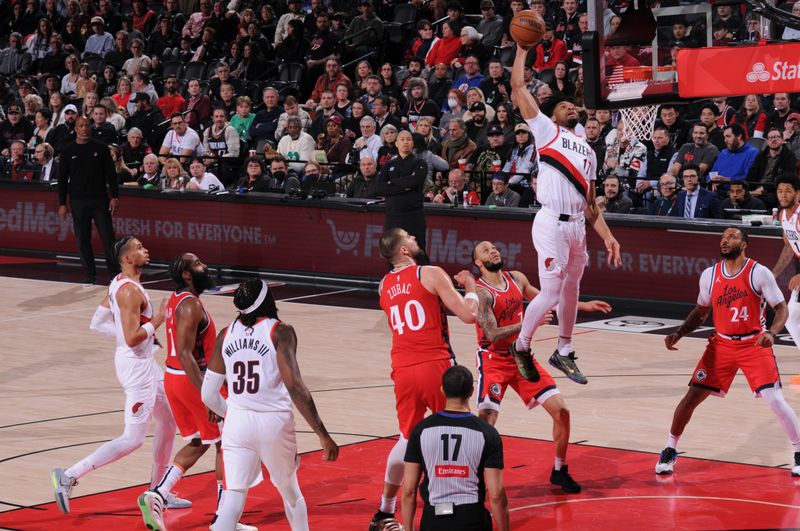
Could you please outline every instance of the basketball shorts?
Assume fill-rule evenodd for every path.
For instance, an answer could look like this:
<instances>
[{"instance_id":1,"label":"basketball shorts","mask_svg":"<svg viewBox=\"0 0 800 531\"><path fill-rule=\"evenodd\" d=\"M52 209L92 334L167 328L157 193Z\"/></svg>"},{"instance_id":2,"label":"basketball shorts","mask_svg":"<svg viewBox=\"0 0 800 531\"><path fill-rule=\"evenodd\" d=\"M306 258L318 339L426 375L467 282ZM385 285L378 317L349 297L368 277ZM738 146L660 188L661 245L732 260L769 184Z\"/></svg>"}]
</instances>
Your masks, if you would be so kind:
<instances>
[{"instance_id":1,"label":"basketball shorts","mask_svg":"<svg viewBox=\"0 0 800 531\"><path fill-rule=\"evenodd\" d=\"M125 424L134 424L145 423L149 421L157 399L166 401L163 383L164 376L162 370L152 357L134 358L115 356L115 367L117 378L123 389L126 397L124 414Z\"/></svg>"},{"instance_id":2,"label":"basketball shorts","mask_svg":"<svg viewBox=\"0 0 800 531\"><path fill-rule=\"evenodd\" d=\"M426 411L437 412L443 410L445 406L445 398L441 390L442 382L442 375L449 367L453 366L453 360L438 360L394 369L391 375L394 385L396 400L396 408L400 431L404 438L408 439L413 428L425 417Z\"/></svg>"},{"instance_id":3,"label":"basketball shorts","mask_svg":"<svg viewBox=\"0 0 800 531\"><path fill-rule=\"evenodd\" d=\"M221 432L219 424L208 420L208 412L201 398L200 391L194 386L186 375L176 374L167 371L164 378L164 386L171 410L181 436L184 440L200 439L203 444L213 444L220 440Z\"/></svg>"},{"instance_id":4,"label":"basketball shorts","mask_svg":"<svg viewBox=\"0 0 800 531\"><path fill-rule=\"evenodd\" d=\"M755 345L756 337L739 341L722 338L715 334L709 338L707 346L703 355L694 372L689 385L710 390L713 394L723 397L728 391L738 369L742 370L753 393L757 396L762 389L776 387L780 387L780 377L776 361L772 349Z\"/></svg>"},{"instance_id":5,"label":"basketball shorts","mask_svg":"<svg viewBox=\"0 0 800 531\"><path fill-rule=\"evenodd\" d=\"M532 238L538 261L538 273L540 278L563 278L567 272L582 273L588 261L588 255L586 249L586 235L585 222L582 215L577 215L576 219L569 221L560 221L557 215L543 208L535 216L532 226Z\"/></svg>"},{"instance_id":6,"label":"basketball shorts","mask_svg":"<svg viewBox=\"0 0 800 531\"><path fill-rule=\"evenodd\" d=\"M297 450L293 412L259 412L229 407L226 416L222 437L225 489L242 490L254 487L262 481L261 468L262 463L269 472L271 481L275 485L280 485L286 482L298 468L300 462Z\"/></svg>"},{"instance_id":7,"label":"basketball shorts","mask_svg":"<svg viewBox=\"0 0 800 531\"><path fill-rule=\"evenodd\" d=\"M500 411L500 405L506 390L509 386L517 393L525 405L530 409L542 404L549 398L560 393L554 380L548 372L534 358L534 364L540 375L540 379L537 383L525 380L520 374L513 357L509 355L504 356L487 350L479 349L477 353L478 387L478 410L489 410Z\"/></svg>"}]
</instances>

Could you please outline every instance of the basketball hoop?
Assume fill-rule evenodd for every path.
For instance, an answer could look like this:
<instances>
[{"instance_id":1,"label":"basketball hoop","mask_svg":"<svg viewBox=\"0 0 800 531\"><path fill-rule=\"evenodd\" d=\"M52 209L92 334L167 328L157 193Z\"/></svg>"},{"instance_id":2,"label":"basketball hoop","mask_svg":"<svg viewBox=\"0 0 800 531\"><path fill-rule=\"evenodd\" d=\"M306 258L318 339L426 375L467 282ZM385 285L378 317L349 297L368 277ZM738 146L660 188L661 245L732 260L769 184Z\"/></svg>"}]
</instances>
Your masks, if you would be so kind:
<instances>
[{"instance_id":1,"label":"basketball hoop","mask_svg":"<svg viewBox=\"0 0 800 531\"><path fill-rule=\"evenodd\" d=\"M650 105L648 106L624 107L619 109L623 122L623 129L627 135L640 141L650 141L658 111L660 105Z\"/></svg>"}]
</instances>

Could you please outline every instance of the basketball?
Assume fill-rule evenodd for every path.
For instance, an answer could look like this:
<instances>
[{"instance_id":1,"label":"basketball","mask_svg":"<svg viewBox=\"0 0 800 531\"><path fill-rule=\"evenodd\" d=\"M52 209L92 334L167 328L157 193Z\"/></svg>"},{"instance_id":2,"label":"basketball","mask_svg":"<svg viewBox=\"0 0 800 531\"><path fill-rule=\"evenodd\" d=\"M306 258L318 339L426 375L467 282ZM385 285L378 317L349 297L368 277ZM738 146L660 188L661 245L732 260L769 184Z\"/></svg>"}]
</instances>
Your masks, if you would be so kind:
<instances>
[{"instance_id":1,"label":"basketball","mask_svg":"<svg viewBox=\"0 0 800 531\"><path fill-rule=\"evenodd\" d=\"M523 10L516 14L512 19L509 30L512 38L518 45L525 49L529 49L536 45L541 39L546 29L545 23L541 16L531 10Z\"/></svg>"}]
</instances>

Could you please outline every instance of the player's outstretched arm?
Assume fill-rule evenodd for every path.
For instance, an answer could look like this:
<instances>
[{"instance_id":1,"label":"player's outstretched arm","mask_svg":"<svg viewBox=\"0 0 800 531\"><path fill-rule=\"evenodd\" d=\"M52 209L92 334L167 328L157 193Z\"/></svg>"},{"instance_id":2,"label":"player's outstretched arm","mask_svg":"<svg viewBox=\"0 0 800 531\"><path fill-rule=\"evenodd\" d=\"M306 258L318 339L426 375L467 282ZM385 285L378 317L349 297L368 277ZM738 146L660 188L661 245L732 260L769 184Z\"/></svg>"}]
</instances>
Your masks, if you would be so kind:
<instances>
[{"instance_id":1,"label":"player's outstretched arm","mask_svg":"<svg viewBox=\"0 0 800 531\"><path fill-rule=\"evenodd\" d=\"M293 327L284 323L279 323L273 334L273 340L277 353L278 367L283 381L295 406L312 429L318 436L324 453L323 460L335 461L338 456L339 448L327 431L318 413L312 396L302 379L296 357L297 338Z\"/></svg>"},{"instance_id":2,"label":"player's outstretched arm","mask_svg":"<svg viewBox=\"0 0 800 531\"><path fill-rule=\"evenodd\" d=\"M693 332L703 324L709 315L711 308L708 306L704 306L697 304L678 329L673 333L665 337L665 345L668 350L677 350L674 345L683 337Z\"/></svg>"},{"instance_id":3,"label":"player's outstretched arm","mask_svg":"<svg viewBox=\"0 0 800 531\"><path fill-rule=\"evenodd\" d=\"M204 315L199 299L191 296L178 305L175 315L176 329L175 348L180 363L189 380L199 390L203 387L203 376L193 355L198 329L203 319Z\"/></svg>"},{"instance_id":4,"label":"player's outstretched arm","mask_svg":"<svg viewBox=\"0 0 800 531\"><path fill-rule=\"evenodd\" d=\"M221 351L227 331L227 326L219 332L215 342L215 348L207 367L203 380L201 391L201 398L207 408L220 417L224 419L227 409L227 405L220 392L220 388L224 385L226 372L224 362Z\"/></svg>"},{"instance_id":5,"label":"player's outstretched arm","mask_svg":"<svg viewBox=\"0 0 800 531\"><path fill-rule=\"evenodd\" d=\"M422 270L422 282L429 290L437 294L446 307L465 323L470 324L475 323L477 319L478 301L475 279L468 271L461 271L454 277L457 283L465 288L465 294L463 298L456 290L446 272L438 266L424 266Z\"/></svg>"},{"instance_id":6,"label":"player's outstretched arm","mask_svg":"<svg viewBox=\"0 0 800 531\"><path fill-rule=\"evenodd\" d=\"M595 189L591 182L588 190L587 207L584 212L591 225L603 241L607 252L607 261L609 265L621 266L622 264L620 249L620 245L614 237L604 218L600 209L595 200Z\"/></svg>"},{"instance_id":7,"label":"player's outstretched arm","mask_svg":"<svg viewBox=\"0 0 800 531\"><path fill-rule=\"evenodd\" d=\"M405 462L404 467L404 474L402 496L402 512L403 522L406 531L414 531L414 519L416 511L418 485L421 477L422 469L420 464L412 462Z\"/></svg>"},{"instance_id":8,"label":"player's outstretched arm","mask_svg":"<svg viewBox=\"0 0 800 531\"><path fill-rule=\"evenodd\" d=\"M491 507L492 518L496 526L497 531L506 531L510 530L510 520L507 496L503 484L502 476L503 470L496 468L491 468L487 467L484 471L484 476Z\"/></svg>"},{"instance_id":9,"label":"player's outstretched arm","mask_svg":"<svg viewBox=\"0 0 800 531\"><path fill-rule=\"evenodd\" d=\"M518 45L514 62L512 68L510 83L512 90L511 98L514 104L516 104L523 119L533 119L540 113L539 108L533 96L527 88L524 81L524 72L525 62L528 51Z\"/></svg>"},{"instance_id":10,"label":"player's outstretched arm","mask_svg":"<svg viewBox=\"0 0 800 531\"><path fill-rule=\"evenodd\" d=\"M116 303L120 310L121 323L126 344L132 348L146 340L155 334L155 330L164 323L167 300L163 299L158 310L154 314L150 322L141 325L141 307L143 300L141 292L128 282L116 292Z\"/></svg>"}]
</instances>

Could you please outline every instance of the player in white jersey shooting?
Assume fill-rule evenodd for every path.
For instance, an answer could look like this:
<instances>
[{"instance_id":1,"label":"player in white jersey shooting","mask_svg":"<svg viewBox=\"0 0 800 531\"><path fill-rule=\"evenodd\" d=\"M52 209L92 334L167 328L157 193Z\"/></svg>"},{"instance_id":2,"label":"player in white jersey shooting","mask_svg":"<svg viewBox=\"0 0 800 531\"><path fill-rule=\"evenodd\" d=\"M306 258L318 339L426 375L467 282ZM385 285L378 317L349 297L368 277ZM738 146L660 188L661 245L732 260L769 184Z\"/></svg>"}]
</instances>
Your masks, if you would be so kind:
<instances>
[{"instance_id":1,"label":"player in white jersey shooting","mask_svg":"<svg viewBox=\"0 0 800 531\"><path fill-rule=\"evenodd\" d=\"M586 384L587 380L575 363L575 354L572 348L572 334L576 320L580 281L587 262L585 217L605 243L608 263L621 266L620 245L612 234L595 202L596 156L584 137L576 135L574 129L578 124L578 114L573 103L551 99L547 102L552 112L541 109L525 86L524 77L526 50L518 46L511 77L512 99L531 130L536 144L539 160L537 199L543 206L534 219L532 230L533 243L538 255L538 269L541 293L527 306L521 331L511 351L521 366L521 375L534 382L540 378L532 362L531 338L549 310L557 306L559 333L557 348L548 362L578 384Z\"/></svg>"},{"instance_id":2,"label":"player in white jersey shooting","mask_svg":"<svg viewBox=\"0 0 800 531\"><path fill-rule=\"evenodd\" d=\"M233 531L243 510L248 489L258 483L261 462L265 465L272 481L282 496L287 517L293 531L309 530L307 508L297 480L298 458L292 402L320 439L324 460L336 461L339 450L318 414L311 394L302 380L296 358L297 339L293 327L279 321L275 302L266 283L257 278L242 281L234 296L234 304L239 310L239 316L218 335L213 355L208 365L201 392L204 403L213 411L226 419L222 436L223 457L226 488L215 519L211 526L211 531ZM228 403L222 399L219 390L227 378Z\"/></svg>"},{"instance_id":3,"label":"player in white jersey shooting","mask_svg":"<svg viewBox=\"0 0 800 531\"><path fill-rule=\"evenodd\" d=\"M800 258L800 208L800 181L796 176L789 174L780 177L776 182L776 193L781 209L780 221L783 231L784 246L772 271L773 275L777 280L789 264ZM785 325L796 345L800 349L800 301L798 301L798 292L800 288L800 270L789 280L789 288L791 292L788 303L788 318Z\"/></svg>"},{"instance_id":4,"label":"player in white jersey shooting","mask_svg":"<svg viewBox=\"0 0 800 531\"><path fill-rule=\"evenodd\" d=\"M174 443L176 427L163 387L163 372L152 357L158 346L155 340L155 331L165 320L166 299L163 300L158 310L154 312L148 295L140 283L141 272L149 263L149 253L139 240L131 236L125 236L114 243L114 253L123 271L113 279L109 287L108 296L97 310L89 328L116 338L115 363L117 377L125 392L125 428L121 436L104 444L88 456L67 469L55 468L50 472L57 507L64 513L69 513L69 497L78 479L96 469L125 457L143 444L150 418L155 419L156 427L154 436L151 487L156 485L168 467ZM168 507L188 507L192 504L171 494L167 496Z\"/></svg>"}]
</instances>

